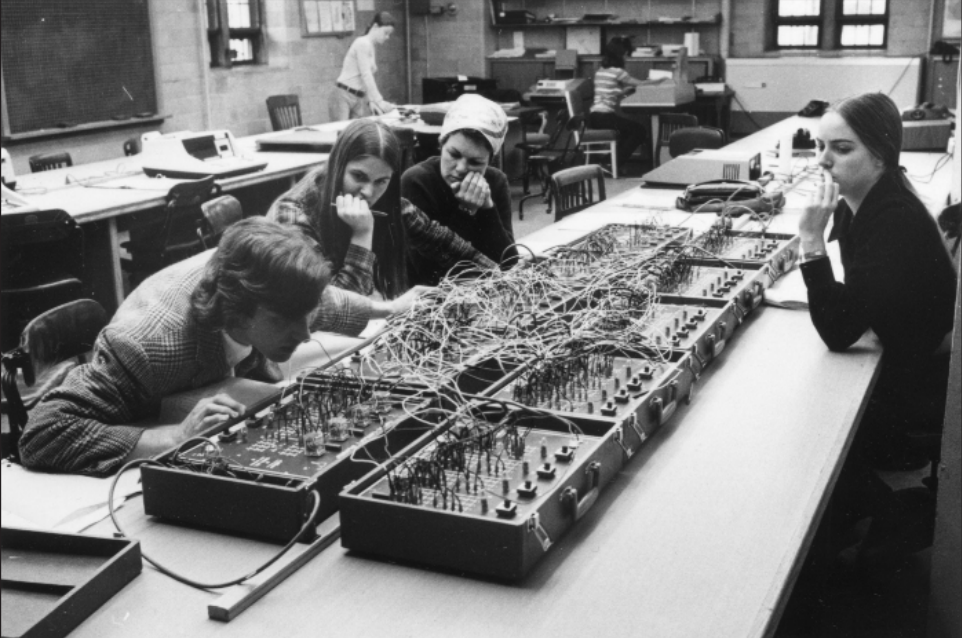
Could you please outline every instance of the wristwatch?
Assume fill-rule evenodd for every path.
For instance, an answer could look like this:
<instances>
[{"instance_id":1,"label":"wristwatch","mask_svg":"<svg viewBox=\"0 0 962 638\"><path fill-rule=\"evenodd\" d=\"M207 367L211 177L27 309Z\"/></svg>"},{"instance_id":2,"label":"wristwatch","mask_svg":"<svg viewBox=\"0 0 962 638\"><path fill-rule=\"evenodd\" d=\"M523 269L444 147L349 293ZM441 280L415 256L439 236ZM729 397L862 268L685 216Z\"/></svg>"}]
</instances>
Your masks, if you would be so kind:
<instances>
[{"instance_id":1,"label":"wristwatch","mask_svg":"<svg viewBox=\"0 0 962 638\"><path fill-rule=\"evenodd\" d=\"M820 248L812 251L802 253L799 258L799 264L804 264L817 259L826 258L827 254L826 250Z\"/></svg>"}]
</instances>

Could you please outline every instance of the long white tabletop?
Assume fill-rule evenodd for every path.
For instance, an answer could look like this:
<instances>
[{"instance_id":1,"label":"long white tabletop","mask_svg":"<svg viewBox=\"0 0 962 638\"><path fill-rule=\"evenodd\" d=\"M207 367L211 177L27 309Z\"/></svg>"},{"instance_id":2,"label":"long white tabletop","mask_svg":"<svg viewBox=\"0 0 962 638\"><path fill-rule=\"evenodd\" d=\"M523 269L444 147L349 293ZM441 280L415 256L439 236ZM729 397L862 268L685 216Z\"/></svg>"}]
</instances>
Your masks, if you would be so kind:
<instances>
[{"instance_id":1,"label":"long white tabletop","mask_svg":"<svg viewBox=\"0 0 962 638\"><path fill-rule=\"evenodd\" d=\"M844 460L877 369L880 352L871 333L843 354L827 351L805 312L763 306L750 316L698 383L692 405L681 406L669 423L633 458L585 516L519 584L505 584L354 555L334 544L228 625L207 619L207 607L218 595L179 584L149 568L76 629L74 637L181 636L354 636L570 636L744 637L772 635ZM242 574L277 551L274 545L175 526L146 518L137 499L121 509L121 520L147 553L199 579L217 580ZM678 193L637 189L571 217L522 240L540 248L566 242L605 223L644 219L654 214L703 226L711 218L659 210ZM771 225L790 233L805 195L804 183L789 195L789 209ZM92 531L110 534L111 526L101 523ZM918 159L932 166L938 158Z\"/></svg>"}]
</instances>

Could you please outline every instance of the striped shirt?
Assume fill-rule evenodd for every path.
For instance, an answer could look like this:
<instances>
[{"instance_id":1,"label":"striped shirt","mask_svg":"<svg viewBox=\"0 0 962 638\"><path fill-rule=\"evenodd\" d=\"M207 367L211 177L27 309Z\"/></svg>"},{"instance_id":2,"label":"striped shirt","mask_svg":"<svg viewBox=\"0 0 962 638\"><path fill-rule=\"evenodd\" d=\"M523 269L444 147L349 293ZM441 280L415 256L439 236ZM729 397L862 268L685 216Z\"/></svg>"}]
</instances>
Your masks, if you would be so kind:
<instances>
[{"instance_id":1,"label":"striped shirt","mask_svg":"<svg viewBox=\"0 0 962 638\"><path fill-rule=\"evenodd\" d=\"M624 96L624 88L627 83L627 79L631 77L624 69L616 67L599 68L594 77L594 102L590 109L591 112L615 112Z\"/></svg>"}]
</instances>

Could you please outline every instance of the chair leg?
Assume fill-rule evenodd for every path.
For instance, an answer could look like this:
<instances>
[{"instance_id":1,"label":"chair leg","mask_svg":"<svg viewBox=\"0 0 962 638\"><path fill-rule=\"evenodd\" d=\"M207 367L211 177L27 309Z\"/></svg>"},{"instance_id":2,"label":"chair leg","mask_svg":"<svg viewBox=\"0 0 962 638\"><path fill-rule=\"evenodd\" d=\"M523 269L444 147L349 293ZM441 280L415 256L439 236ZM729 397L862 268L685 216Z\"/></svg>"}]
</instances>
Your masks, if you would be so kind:
<instances>
[{"instance_id":1,"label":"chair leg","mask_svg":"<svg viewBox=\"0 0 962 638\"><path fill-rule=\"evenodd\" d=\"M610 144L610 153L612 169L612 177L616 180L618 176L617 145L615 141Z\"/></svg>"}]
</instances>

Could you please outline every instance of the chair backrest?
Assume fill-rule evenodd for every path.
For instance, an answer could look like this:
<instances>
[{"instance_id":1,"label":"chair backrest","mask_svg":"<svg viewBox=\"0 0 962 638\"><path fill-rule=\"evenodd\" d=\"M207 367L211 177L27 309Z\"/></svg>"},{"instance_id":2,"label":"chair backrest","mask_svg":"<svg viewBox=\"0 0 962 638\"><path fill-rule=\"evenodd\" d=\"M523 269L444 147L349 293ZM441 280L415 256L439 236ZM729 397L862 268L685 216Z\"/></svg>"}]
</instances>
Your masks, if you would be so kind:
<instances>
[{"instance_id":1,"label":"chair backrest","mask_svg":"<svg viewBox=\"0 0 962 638\"><path fill-rule=\"evenodd\" d=\"M401 174L415 163L415 155L418 139L414 129L407 127L390 127L398 141L401 149L401 164L399 172Z\"/></svg>"},{"instance_id":2,"label":"chair backrest","mask_svg":"<svg viewBox=\"0 0 962 638\"><path fill-rule=\"evenodd\" d=\"M668 144L672 133L681 128L689 128L698 126L698 121L697 116L691 114L681 113L660 113L658 116L659 121L654 160L654 165L657 166L661 164L663 160L663 149L667 150Z\"/></svg>"},{"instance_id":3,"label":"chair backrest","mask_svg":"<svg viewBox=\"0 0 962 638\"><path fill-rule=\"evenodd\" d=\"M0 217L0 349L5 350L14 348L21 332L30 320L46 310L81 296L83 288L84 262L84 234L73 218L63 210L48 210L36 212L5 214Z\"/></svg>"},{"instance_id":4,"label":"chair backrest","mask_svg":"<svg viewBox=\"0 0 962 638\"><path fill-rule=\"evenodd\" d=\"M229 226L243 219L243 211L240 202L234 197L230 195L223 195L201 204L203 219L197 230L198 236L205 249L213 248L217 245L222 234Z\"/></svg>"},{"instance_id":5,"label":"chair backrest","mask_svg":"<svg viewBox=\"0 0 962 638\"><path fill-rule=\"evenodd\" d=\"M30 156L28 160L31 172L38 172L73 166L71 155L67 152L58 152L56 153L49 153Z\"/></svg>"},{"instance_id":6,"label":"chair backrest","mask_svg":"<svg viewBox=\"0 0 962 638\"><path fill-rule=\"evenodd\" d=\"M135 287L146 277L163 268L205 250L203 243L197 236L197 230L203 219L201 204L218 193L219 189L212 175L198 180L178 183L171 187L167 196L167 204L162 215L156 215L154 211L134 218L130 230L131 240L123 245L131 255L130 261L121 264L129 273L131 285Z\"/></svg>"},{"instance_id":7,"label":"chair backrest","mask_svg":"<svg viewBox=\"0 0 962 638\"><path fill-rule=\"evenodd\" d=\"M17 459L19 436L28 419L28 411L47 390L59 385L72 367L60 365L72 359L78 364L84 363L98 335L108 322L107 314L100 304L90 299L78 299L48 310L30 321L21 333L18 347L2 354L3 375L2 388L10 428L9 445L12 456ZM42 383L42 388L31 396L24 397L21 393L18 380L27 388L33 387L39 379Z\"/></svg>"},{"instance_id":8,"label":"chair backrest","mask_svg":"<svg viewBox=\"0 0 962 638\"><path fill-rule=\"evenodd\" d=\"M702 126L678 129L672 133L669 139L669 155L673 158L696 149L717 149L723 147L727 141L723 129L712 127Z\"/></svg>"},{"instance_id":9,"label":"chair backrest","mask_svg":"<svg viewBox=\"0 0 962 638\"><path fill-rule=\"evenodd\" d=\"M290 129L301 125L302 123L298 95L278 95L267 97L267 106L272 127L274 131Z\"/></svg>"},{"instance_id":10,"label":"chair backrest","mask_svg":"<svg viewBox=\"0 0 962 638\"><path fill-rule=\"evenodd\" d=\"M606 199L604 175L602 169L596 165L583 165L560 170L551 176L551 192L555 207L556 221L566 216L583 210L596 203Z\"/></svg>"},{"instance_id":11,"label":"chair backrest","mask_svg":"<svg viewBox=\"0 0 962 638\"><path fill-rule=\"evenodd\" d=\"M132 156L140 153L142 149L142 143L140 138L136 136L129 138L123 143L123 151L125 156Z\"/></svg>"}]
</instances>

